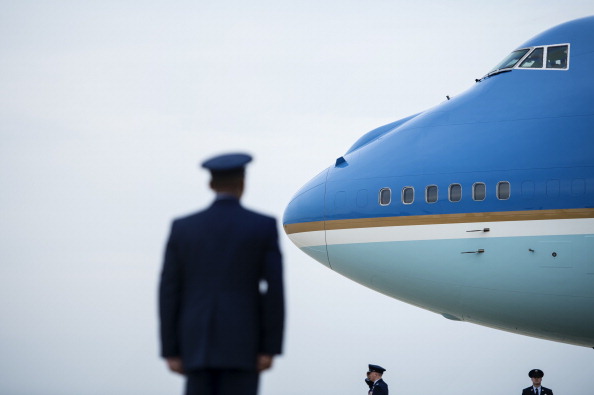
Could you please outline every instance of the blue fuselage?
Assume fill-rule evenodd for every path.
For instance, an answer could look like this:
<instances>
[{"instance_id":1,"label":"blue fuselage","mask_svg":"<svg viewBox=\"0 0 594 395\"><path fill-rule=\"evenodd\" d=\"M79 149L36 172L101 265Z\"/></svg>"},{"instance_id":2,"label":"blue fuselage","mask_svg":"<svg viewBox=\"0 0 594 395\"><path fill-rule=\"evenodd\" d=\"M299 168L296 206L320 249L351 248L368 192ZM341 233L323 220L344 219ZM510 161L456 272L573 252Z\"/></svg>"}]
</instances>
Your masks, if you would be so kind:
<instances>
[{"instance_id":1,"label":"blue fuselage","mask_svg":"<svg viewBox=\"0 0 594 395\"><path fill-rule=\"evenodd\" d=\"M568 63L553 69L543 63L542 69L512 67L483 78L472 89L429 110L379 128L361 137L343 157L304 186L288 205L284 218L285 230L294 243L311 256L341 274L382 293L441 314L447 318L467 321L523 334L590 347L594 344L594 16L560 25L528 41L521 48L551 52L565 44Z\"/></svg>"}]
</instances>

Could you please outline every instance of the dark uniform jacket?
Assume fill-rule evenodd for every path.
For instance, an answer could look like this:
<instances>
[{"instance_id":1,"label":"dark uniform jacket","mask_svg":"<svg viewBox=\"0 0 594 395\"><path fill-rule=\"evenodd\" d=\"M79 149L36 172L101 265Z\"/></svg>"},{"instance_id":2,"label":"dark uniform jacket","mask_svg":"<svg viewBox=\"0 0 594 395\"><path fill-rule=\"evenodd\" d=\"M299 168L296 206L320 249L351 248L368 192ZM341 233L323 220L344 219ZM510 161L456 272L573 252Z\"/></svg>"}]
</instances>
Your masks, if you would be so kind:
<instances>
[{"instance_id":1,"label":"dark uniform jacket","mask_svg":"<svg viewBox=\"0 0 594 395\"><path fill-rule=\"evenodd\" d=\"M181 357L186 371L208 368L254 370L256 366L257 354L280 354L282 350L284 311L282 264L275 219L253 212L242 207L237 199L222 199L214 202L210 208L187 217L175 220L167 243L159 290L161 353L162 357ZM261 290L262 281L266 283L265 290Z\"/></svg>"},{"instance_id":2,"label":"dark uniform jacket","mask_svg":"<svg viewBox=\"0 0 594 395\"><path fill-rule=\"evenodd\" d=\"M375 382L370 392L371 394L376 395L388 395L388 386L381 378Z\"/></svg>"},{"instance_id":3,"label":"dark uniform jacket","mask_svg":"<svg viewBox=\"0 0 594 395\"><path fill-rule=\"evenodd\" d=\"M540 393L540 395L553 395L553 391L552 390L545 387L541 386ZM522 395L534 395L533 386L531 386L522 390Z\"/></svg>"}]
</instances>

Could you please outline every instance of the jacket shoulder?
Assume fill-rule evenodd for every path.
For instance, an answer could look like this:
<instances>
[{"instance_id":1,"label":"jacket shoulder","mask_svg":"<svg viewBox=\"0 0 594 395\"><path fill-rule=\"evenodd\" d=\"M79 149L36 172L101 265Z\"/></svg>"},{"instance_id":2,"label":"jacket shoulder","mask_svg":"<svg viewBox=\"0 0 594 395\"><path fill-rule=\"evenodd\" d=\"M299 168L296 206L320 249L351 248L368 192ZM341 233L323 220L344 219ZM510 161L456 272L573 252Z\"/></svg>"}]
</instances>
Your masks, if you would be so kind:
<instances>
[{"instance_id":1,"label":"jacket shoulder","mask_svg":"<svg viewBox=\"0 0 594 395\"><path fill-rule=\"evenodd\" d=\"M173 220L173 225L174 227L178 226L183 227L186 225L198 223L212 219L211 217L221 215L241 218L242 221L248 221L252 223L257 223L269 226L276 226L276 220L273 216L266 215L239 205L237 205L230 210L221 211L218 207L213 206L184 216L178 217Z\"/></svg>"},{"instance_id":2,"label":"jacket shoulder","mask_svg":"<svg viewBox=\"0 0 594 395\"><path fill-rule=\"evenodd\" d=\"M261 223L272 224L276 224L276 219L273 217L244 207L240 207L244 215L250 219L254 221L257 221Z\"/></svg>"},{"instance_id":3,"label":"jacket shoulder","mask_svg":"<svg viewBox=\"0 0 594 395\"><path fill-rule=\"evenodd\" d=\"M374 388L373 393L385 394L387 395L388 393L388 386L386 382L382 380L380 380L376 382L373 387Z\"/></svg>"},{"instance_id":4,"label":"jacket shoulder","mask_svg":"<svg viewBox=\"0 0 594 395\"><path fill-rule=\"evenodd\" d=\"M201 217L205 216L205 214L207 210L202 210L195 212L174 218L172 222L173 227L178 226L193 222L200 219Z\"/></svg>"},{"instance_id":5,"label":"jacket shoulder","mask_svg":"<svg viewBox=\"0 0 594 395\"><path fill-rule=\"evenodd\" d=\"M386 388L387 390L388 386L387 384L383 379L381 380L380 380L375 384L379 387Z\"/></svg>"},{"instance_id":6,"label":"jacket shoulder","mask_svg":"<svg viewBox=\"0 0 594 395\"><path fill-rule=\"evenodd\" d=\"M250 211L251 214L255 217L265 222L269 222L274 223L276 222L276 219L274 217L256 212L254 211Z\"/></svg>"}]
</instances>

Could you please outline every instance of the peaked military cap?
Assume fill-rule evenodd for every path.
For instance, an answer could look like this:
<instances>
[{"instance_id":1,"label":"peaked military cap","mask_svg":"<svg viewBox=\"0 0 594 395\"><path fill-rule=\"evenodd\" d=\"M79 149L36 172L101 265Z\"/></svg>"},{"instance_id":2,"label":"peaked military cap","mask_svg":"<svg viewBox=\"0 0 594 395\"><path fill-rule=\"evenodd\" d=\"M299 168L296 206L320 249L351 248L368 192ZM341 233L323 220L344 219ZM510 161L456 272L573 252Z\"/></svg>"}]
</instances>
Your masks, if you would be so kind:
<instances>
[{"instance_id":1,"label":"peaked military cap","mask_svg":"<svg viewBox=\"0 0 594 395\"><path fill-rule=\"evenodd\" d=\"M378 365L370 364L369 365L369 372L377 372L381 374L383 374L384 370L385 371L387 370Z\"/></svg>"},{"instance_id":2,"label":"peaked military cap","mask_svg":"<svg viewBox=\"0 0 594 395\"><path fill-rule=\"evenodd\" d=\"M211 158L207 160L202 163L202 167L211 171L211 172L228 171L232 171L241 169L245 167L245 165L252 161L252 157L250 155L242 153L235 153L231 154L225 154L216 156Z\"/></svg>"},{"instance_id":3,"label":"peaked military cap","mask_svg":"<svg viewBox=\"0 0 594 395\"><path fill-rule=\"evenodd\" d=\"M544 375L543 371L539 369L532 369L528 374L529 377L532 378L542 378Z\"/></svg>"},{"instance_id":4,"label":"peaked military cap","mask_svg":"<svg viewBox=\"0 0 594 395\"><path fill-rule=\"evenodd\" d=\"M202 163L202 167L209 170L213 177L222 178L226 178L232 176L243 176L247 164L252 161L252 156L244 153L232 153L228 154L218 155L207 160Z\"/></svg>"}]
</instances>

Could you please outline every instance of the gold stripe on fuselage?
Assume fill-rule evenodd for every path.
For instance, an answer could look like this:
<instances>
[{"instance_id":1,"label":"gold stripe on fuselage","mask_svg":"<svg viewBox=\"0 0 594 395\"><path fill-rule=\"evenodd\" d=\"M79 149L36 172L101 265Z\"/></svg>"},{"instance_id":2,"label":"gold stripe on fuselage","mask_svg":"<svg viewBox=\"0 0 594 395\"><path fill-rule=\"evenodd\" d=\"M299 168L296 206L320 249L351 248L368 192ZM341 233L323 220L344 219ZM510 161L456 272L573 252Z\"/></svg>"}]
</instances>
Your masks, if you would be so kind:
<instances>
[{"instance_id":1,"label":"gold stripe on fuselage","mask_svg":"<svg viewBox=\"0 0 594 395\"><path fill-rule=\"evenodd\" d=\"M486 222L517 221L571 219L594 218L594 209L590 208L584 208L580 209L565 209L543 210L515 211L448 214L390 217L348 219L340 220L319 221L289 224L284 225L285 232L288 234L315 231L349 229L379 227L398 226L425 225Z\"/></svg>"}]
</instances>

